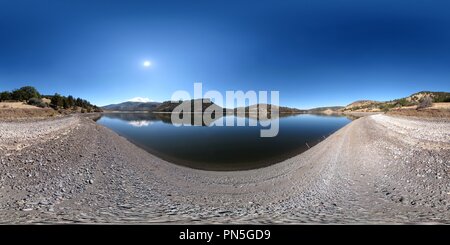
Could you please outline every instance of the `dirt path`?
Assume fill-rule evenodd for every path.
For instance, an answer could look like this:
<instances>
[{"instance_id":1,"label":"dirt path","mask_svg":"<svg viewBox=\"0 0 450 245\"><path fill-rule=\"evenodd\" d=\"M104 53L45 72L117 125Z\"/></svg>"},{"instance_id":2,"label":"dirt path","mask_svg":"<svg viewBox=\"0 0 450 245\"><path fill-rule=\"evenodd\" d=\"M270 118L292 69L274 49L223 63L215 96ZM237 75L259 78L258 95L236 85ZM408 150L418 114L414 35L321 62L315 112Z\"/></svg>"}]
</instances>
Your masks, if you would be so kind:
<instances>
[{"instance_id":1,"label":"dirt path","mask_svg":"<svg viewBox=\"0 0 450 245\"><path fill-rule=\"evenodd\" d=\"M135 146L113 132L85 118L72 117L52 120L49 124L25 123L0 123L0 223L55 222L120 222L235 223L390 223L450 222L450 122L412 119L375 115L356 120L306 152L283 162L263 169L237 172L211 172L189 169L171 164L159 159Z\"/></svg>"}]
</instances>

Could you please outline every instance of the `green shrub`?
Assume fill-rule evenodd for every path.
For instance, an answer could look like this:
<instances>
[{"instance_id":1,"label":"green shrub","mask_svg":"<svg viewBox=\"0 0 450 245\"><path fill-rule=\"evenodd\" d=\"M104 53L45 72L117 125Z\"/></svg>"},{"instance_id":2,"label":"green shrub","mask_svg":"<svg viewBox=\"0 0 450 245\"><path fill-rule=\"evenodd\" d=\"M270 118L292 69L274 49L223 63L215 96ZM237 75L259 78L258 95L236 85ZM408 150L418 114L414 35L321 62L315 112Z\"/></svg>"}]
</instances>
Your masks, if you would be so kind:
<instances>
[{"instance_id":1,"label":"green shrub","mask_svg":"<svg viewBox=\"0 0 450 245\"><path fill-rule=\"evenodd\" d=\"M5 101L12 100L12 94L10 92L6 91L2 92L0 94L0 101Z\"/></svg>"},{"instance_id":2,"label":"green shrub","mask_svg":"<svg viewBox=\"0 0 450 245\"><path fill-rule=\"evenodd\" d=\"M412 102L414 101L409 101L405 98L401 98L403 99L394 100L395 104L401 107L410 106L412 106L416 104L417 103Z\"/></svg>"},{"instance_id":3,"label":"green shrub","mask_svg":"<svg viewBox=\"0 0 450 245\"><path fill-rule=\"evenodd\" d=\"M378 107L381 111L386 112L395 107L397 105L393 103L383 103L385 104L380 104Z\"/></svg>"},{"instance_id":4,"label":"green shrub","mask_svg":"<svg viewBox=\"0 0 450 245\"><path fill-rule=\"evenodd\" d=\"M34 87L30 86L26 86L19 89L12 91L12 95L11 95L13 100L22 101L27 101L31 99L32 98L40 98L41 96L40 94Z\"/></svg>"},{"instance_id":5,"label":"green shrub","mask_svg":"<svg viewBox=\"0 0 450 245\"><path fill-rule=\"evenodd\" d=\"M446 93L442 92L443 93L435 93L435 95L433 99L433 102L437 103L442 102L450 102L450 93Z\"/></svg>"},{"instance_id":6,"label":"green shrub","mask_svg":"<svg viewBox=\"0 0 450 245\"><path fill-rule=\"evenodd\" d=\"M31 105L43 108L47 107L47 104L40 99L38 98L32 98L28 100L28 104Z\"/></svg>"}]
</instances>

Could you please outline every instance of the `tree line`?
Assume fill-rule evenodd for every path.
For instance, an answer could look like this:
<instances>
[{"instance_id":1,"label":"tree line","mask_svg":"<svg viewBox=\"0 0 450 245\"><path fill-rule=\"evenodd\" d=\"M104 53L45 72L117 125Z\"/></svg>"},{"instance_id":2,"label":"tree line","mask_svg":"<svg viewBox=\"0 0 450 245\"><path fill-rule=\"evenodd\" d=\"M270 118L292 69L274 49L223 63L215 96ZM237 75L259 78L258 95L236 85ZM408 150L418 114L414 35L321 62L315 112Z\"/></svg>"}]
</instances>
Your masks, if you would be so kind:
<instances>
[{"instance_id":1,"label":"tree line","mask_svg":"<svg viewBox=\"0 0 450 245\"><path fill-rule=\"evenodd\" d=\"M4 91L0 93L0 101L21 101L33 105L40 107L51 107L56 110L63 109L74 109L81 108L81 112L91 112L93 111L98 112L102 110L98 107L93 105L88 101L80 98L76 98L71 95L67 96L63 96L57 93L53 95L44 95L40 94L38 90L31 86L27 86L11 91ZM50 102L46 102L44 99L50 100Z\"/></svg>"},{"instance_id":2,"label":"tree line","mask_svg":"<svg viewBox=\"0 0 450 245\"><path fill-rule=\"evenodd\" d=\"M30 86L26 86L19 89L14 90L10 92L9 91L5 91L0 93L0 101L27 101L31 99L32 98L41 98L41 94L33 87Z\"/></svg>"}]
</instances>

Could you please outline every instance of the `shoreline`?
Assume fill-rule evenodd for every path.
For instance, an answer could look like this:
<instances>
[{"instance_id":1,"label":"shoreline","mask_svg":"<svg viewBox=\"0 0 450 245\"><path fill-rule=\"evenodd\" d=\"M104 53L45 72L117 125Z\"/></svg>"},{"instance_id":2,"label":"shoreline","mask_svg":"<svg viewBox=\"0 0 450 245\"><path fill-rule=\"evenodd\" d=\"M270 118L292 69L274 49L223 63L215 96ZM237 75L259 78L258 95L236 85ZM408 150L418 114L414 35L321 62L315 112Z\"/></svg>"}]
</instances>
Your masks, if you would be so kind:
<instances>
[{"instance_id":1,"label":"shoreline","mask_svg":"<svg viewBox=\"0 0 450 245\"><path fill-rule=\"evenodd\" d=\"M381 115L360 118L353 121L307 151L271 166L254 170L217 172L192 169L170 163L156 157L108 129L83 116L75 116L52 119L53 125L47 131L45 123L23 122L18 126L12 122L1 122L0 134L9 136L0 138L1 167L0 196L0 223L164 223L168 222L183 223L372 223L450 223L450 195L448 163L450 158L449 121L438 122ZM32 133L35 125L44 128L37 134ZM21 134L26 123L29 134ZM417 129L424 130L421 134L415 133ZM14 149L25 142L30 144Z\"/></svg>"}]
</instances>

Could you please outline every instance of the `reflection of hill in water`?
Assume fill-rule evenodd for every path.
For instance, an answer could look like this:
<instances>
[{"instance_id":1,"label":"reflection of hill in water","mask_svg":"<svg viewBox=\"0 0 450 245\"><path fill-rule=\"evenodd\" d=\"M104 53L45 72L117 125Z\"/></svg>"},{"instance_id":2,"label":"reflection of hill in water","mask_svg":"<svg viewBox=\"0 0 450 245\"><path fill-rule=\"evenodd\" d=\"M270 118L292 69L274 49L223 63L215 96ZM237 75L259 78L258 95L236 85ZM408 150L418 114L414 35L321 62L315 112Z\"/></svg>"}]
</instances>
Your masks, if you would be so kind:
<instances>
[{"instance_id":1,"label":"reflection of hill in water","mask_svg":"<svg viewBox=\"0 0 450 245\"><path fill-rule=\"evenodd\" d=\"M247 112L245 113L235 113L235 116L241 118L247 118L259 120L263 121L268 120L280 118L295 116L304 113L273 113L275 114L269 113L259 113Z\"/></svg>"},{"instance_id":2,"label":"reflection of hill in water","mask_svg":"<svg viewBox=\"0 0 450 245\"><path fill-rule=\"evenodd\" d=\"M137 127L141 127L148 126L155 122L161 121L161 122L169 124L173 124L171 118L171 113L108 113L103 115L114 119L118 119L126 121L131 125ZM246 118L265 121L280 118L288 117L297 115L299 114L285 113L271 115L271 112L267 115L261 115L257 113L229 113L228 115L235 116L238 118ZM191 113L190 124L197 126L207 126L211 125L215 121L221 119L224 115L218 114L216 118L214 114L212 115L213 120L209 123L205 123L203 119L203 113ZM336 115L331 115L317 114L321 116L325 116L336 117ZM355 118L346 117L352 120Z\"/></svg>"},{"instance_id":3,"label":"reflection of hill in water","mask_svg":"<svg viewBox=\"0 0 450 245\"><path fill-rule=\"evenodd\" d=\"M154 122L160 121L169 124L173 124L171 118L171 113L109 113L103 115L109 118L123 120L129 122L129 124L137 127L141 127L150 125ZM190 124L198 126L208 126L213 122L206 124L203 121L203 113L191 113L191 117ZM220 119L222 116L215 118L213 114L213 121Z\"/></svg>"},{"instance_id":4,"label":"reflection of hill in water","mask_svg":"<svg viewBox=\"0 0 450 245\"><path fill-rule=\"evenodd\" d=\"M116 119L120 119L122 120L131 122L132 121L164 121L164 116L161 115L163 114L145 113L105 113L104 115L109 118ZM170 114L168 114L167 116L169 123L170 121Z\"/></svg>"}]
</instances>

